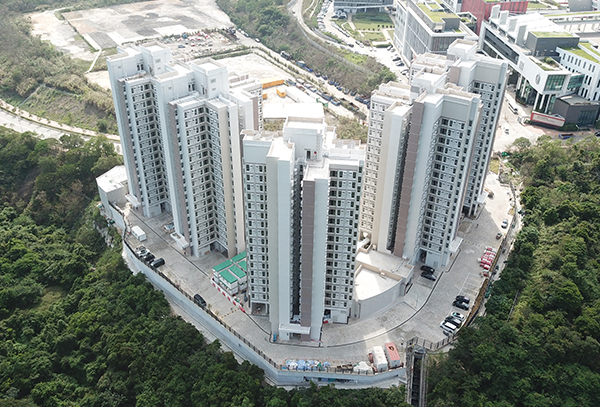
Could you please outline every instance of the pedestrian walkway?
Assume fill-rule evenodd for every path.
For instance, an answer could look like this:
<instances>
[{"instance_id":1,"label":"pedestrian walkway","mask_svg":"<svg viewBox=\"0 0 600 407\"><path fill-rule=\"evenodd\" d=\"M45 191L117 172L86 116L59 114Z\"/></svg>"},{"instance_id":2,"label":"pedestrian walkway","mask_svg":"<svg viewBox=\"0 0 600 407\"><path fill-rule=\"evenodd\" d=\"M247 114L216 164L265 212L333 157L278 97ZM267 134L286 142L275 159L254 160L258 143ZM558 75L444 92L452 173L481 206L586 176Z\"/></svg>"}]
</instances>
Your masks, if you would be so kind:
<instances>
[{"instance_id":1,"label":"pedestrian walkway","mask_svg":"<svg viewBox=\"0 0 600 407\"><path fill-rule=\"evenodd\" d=\"M73 133L89 137L100 136L104 136L112 140L119 141L120 139L118 135L99 133L95 131L68 125L34 115L15 106L10 104L0 98L0 108L22 119L26 120L61 131L69 133Z\"/></svg>"}]
</instances>

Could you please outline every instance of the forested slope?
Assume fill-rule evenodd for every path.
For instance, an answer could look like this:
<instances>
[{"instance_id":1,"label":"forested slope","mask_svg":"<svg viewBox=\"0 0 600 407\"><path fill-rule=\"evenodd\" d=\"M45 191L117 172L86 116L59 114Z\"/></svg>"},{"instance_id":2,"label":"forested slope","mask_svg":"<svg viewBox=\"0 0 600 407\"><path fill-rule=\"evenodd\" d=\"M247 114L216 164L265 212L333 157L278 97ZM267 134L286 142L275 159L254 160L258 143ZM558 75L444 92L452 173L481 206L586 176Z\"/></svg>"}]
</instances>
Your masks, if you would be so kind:
<instances>
[{"instance_id":1,"label":"forested slope","mask_svg":"<svg viewBox=\"0 0 600 407\"><path fill-rule=\"evenodd\" d=\"M461 330L458 341L446 357L441 357L431 368L428 406L578 406L600 406L600 145L595 138L567 145L543 136L536 146L521 149L513 154L510 161L523 177L524 187L521 197L525 212L523 229L517 237L514 249L499 280L494 285L491 297L487 304L487 316L478 319L474 327ZM516 298L516 307L510 312Z\"/></svg>"},{"instance_id":2,"label":"forested slope","mask_svg":"<svg viewBox=\"0 0 600 407\"><path fill-rule=\"evenodd\" d=\"M155 291L142 274L133 275L126 267L121 256L119 235L110 229L116 244L114 249L107 248L96 227L107 228L106 221L97 213L95 177L120 162L110 143L102 138L84 143L79 137L65 136L60 140L40 140L27 133L22 135L0 127L0 305L0 406L288 406L403 406L404 390L396 387L391 389L339 390L331 386L319 388L315 386L289 392L264 384L262 370L246 362L238 364L232 354L221 352L218 340L209 345L193 326L171 315L168 304L161 292Z\"/></svg>"}]
</instances>

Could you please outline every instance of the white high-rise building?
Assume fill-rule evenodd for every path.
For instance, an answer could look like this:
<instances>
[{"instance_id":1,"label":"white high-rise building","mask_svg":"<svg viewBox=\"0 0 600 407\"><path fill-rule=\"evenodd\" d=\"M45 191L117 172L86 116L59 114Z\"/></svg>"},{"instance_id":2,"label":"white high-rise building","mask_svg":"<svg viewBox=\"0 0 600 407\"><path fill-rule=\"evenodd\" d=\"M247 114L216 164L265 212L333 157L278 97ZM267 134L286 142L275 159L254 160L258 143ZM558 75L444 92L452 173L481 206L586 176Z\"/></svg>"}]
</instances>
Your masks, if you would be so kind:
<instances>
[{"instance_id":1,"label":"white high-rise building","mask_svg":"<svg viewBox=\"0 0 600 407\"><path fill-rule=\"evenodd\" d=\"M349 143L334 140L334 130L326 126L322 116L318 118L288 118L282 132L244 131L243 147L244 151L243 167L245 203L249 298L252 311L269 313L272 333L285 340L295 338L319 340L323 320L346 323L351 314L355 260L357 247L359 206L361 191L364 151Z\"/></svg>"},{"instance_id":2,"label":"white high-rise building","mask_svg":"<svg viewBox=\"0 0 600 407\"><path fill-rule=\"evenodd\" d=\"M118 54L109 57L107 61L129 186L128 200L134 208L140 208L145 216L154 217L165 211L173 214L174 232L171 236L181 248L194 256L213 249L232 255L245 250L241 172L233 170L241 168L241 150L240 133L242 129L262 129L262 87L260 83L241 76L229 75L225 67L210 59L198 60L185 64L173 61L170 49L158 43L136 47L119 48Z\"/></svg>"},{"instance_id":3,"label":"white high-rise building","mask_svg":"<svg viewBox=\"0 0 600 407\"><path fill-rule=\"evenodd\" d=\"M434 267L446 265L451 254L457 250L461 241L457 234L462 215L473 215L485 198L484 185L505 87L507 63L477 54L476 42L458 40L450 46L446 57L430 54L419 55L411 66L412 78L411 85L391 83L382 86L372 94L365 171L365 179L360 224L361 238L366 237L379 249L410 260L413 264L420 261Z\"/></svg>"}]
</instances>

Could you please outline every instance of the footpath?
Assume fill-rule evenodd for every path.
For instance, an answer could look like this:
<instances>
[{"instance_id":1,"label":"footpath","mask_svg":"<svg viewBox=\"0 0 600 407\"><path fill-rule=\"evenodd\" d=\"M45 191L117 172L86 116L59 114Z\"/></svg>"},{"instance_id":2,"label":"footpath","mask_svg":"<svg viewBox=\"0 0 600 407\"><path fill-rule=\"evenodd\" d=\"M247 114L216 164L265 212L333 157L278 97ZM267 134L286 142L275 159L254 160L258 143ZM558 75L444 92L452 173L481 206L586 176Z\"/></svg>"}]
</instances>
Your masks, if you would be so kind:
<instances>
[{"instance_id":1,"label":"footpath","mask_svg":"<svg viewBox=\"0 0 600 407\"><path fill-rule=\"evenodd\" d=\"M120 141L120 139L118 135L100 133L95 131L68 125L34 115L15 106L10 104L0 98L0 109L1 109L14 116L40 125L46 127L52 128L59 131L63 131L66 133L78 134L85 137L104 136L111 140Z\"/></svg>"}]
</instances>

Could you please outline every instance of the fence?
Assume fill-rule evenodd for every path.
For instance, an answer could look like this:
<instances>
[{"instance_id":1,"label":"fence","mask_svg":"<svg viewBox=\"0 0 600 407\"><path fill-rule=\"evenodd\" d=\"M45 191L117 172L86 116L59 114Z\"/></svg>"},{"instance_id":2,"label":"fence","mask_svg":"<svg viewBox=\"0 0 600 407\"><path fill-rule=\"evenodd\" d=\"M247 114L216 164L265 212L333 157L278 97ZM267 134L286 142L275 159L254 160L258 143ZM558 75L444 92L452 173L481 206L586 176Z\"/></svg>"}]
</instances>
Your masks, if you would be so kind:
<instances>
[{"instance_id":1,"label":"fence","mask_svg":"<svg viewBox=\"0 0 600 407\"><path fill-rule=\"evenodd\" d=\"M411 347L420 346L425 348L431 351L435 351L446 346L454 341L456 335L451 335L438 342L433 342L428 340L417 337L410 339L407 343L407 347Z\"/></svg>"}]
</instances>

